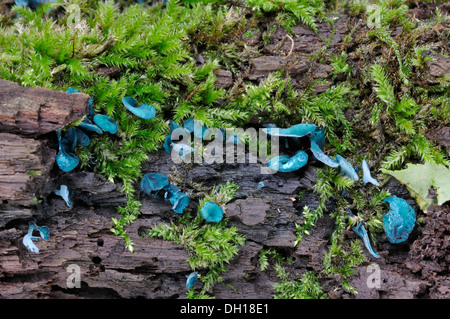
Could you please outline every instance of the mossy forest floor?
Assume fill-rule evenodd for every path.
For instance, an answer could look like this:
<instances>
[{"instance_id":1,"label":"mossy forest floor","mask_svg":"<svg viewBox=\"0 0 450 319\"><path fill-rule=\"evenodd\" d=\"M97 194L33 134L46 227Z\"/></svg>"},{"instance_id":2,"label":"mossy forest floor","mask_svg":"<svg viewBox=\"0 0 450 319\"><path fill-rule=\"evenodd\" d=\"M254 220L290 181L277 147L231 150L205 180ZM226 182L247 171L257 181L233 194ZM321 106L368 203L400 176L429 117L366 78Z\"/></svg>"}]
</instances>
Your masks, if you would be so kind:
<instances>
[{"instance_id":1,"label":"mossy forest floor","mask_svg":"<svg viewBox=\"0 0 450 319\"><path fill-rule=\"evenodd\" d=\"M51 246L52 255L20 257L37 263L25 273L41 272L32 282L44 282L46 287L31 286L19 293L1 291L3 296L80 297L255 298L450 298L449 248L450 212L448 204L430 206L426 214L405 186L380 169L394 171L406 168L408 164L436 163L445 170L449 167L450 129L450 77L449 5L438 1L361 0L343 1L306 0L170 1L166 3L80 0L46 3L34 10L14 6L12 0L0 1L0 78L28 86L39 86L59 90L74 87L94 97L94 111L111 116L120 126L117 135L93 135L89 147L77 146L75 152L81 163L71 174L53 169L51 188L62 181L72 181L74 208L69 211L48 188L36 206L36 217L60 235ZM258 175L261 164L175 165L161 147L169 131L169 119L181 124L192 117L213 128L260 128L268 122L284 128L301 123L313 123L326 129L325 153L331 157L340 154L356 167L365 159L381 187L355 182L316 161L296 172ZM382 216L390 209L382 200L391 194L407 199L416 212L417 223L407 242L391 245L384 234ZM172 182L191 195L191 203L183 215L175 215L164 200L142 194L139 185L142 176L150 171L168 174ZM65 288L61 269L75 259L87 267L83 288L77 292ZM148 121L132 116L120 101L125 95L156 107L157 117ZM223 206L226 218L218 224L206 224L199 213L200 205L209 199ZM374 259L350 227L363 220L375 250L382 256ZM103 199L88 201L81 185L87 185L86 177L95 180ZM65 219L78 221L76 238L64 237ZM199 280L192 290L184 290L185 276L192 271L199 271ZM375 264L381 269L380 287L367 284ZM117 205L107 206L107 189L113 189ZM56 134L44 137L56 146ZM90 223L94 230L85 228L81 223ZM3 278L15 277L5 271ZM10 286L18 281L5 279ZM308 150L307 141L299 147ZM348 218L349 209L356 217ZM88 244L96 240L95 249Z\"/></svg>"}]
</instances>

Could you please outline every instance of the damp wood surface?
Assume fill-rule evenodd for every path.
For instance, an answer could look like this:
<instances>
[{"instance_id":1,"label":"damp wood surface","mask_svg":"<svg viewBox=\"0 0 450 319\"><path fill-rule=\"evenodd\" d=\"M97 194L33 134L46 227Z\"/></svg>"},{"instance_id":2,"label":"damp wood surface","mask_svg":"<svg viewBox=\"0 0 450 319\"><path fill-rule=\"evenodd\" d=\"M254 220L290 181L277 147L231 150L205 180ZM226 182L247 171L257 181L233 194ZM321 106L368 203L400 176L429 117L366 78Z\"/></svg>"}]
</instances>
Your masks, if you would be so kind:
<instances>
[{"instance_id":1,"label":"damp wood surface","mask_svg":"<svg viewBox=\"0 0 450 319\"><path fill-rule=\"evenodd\" d=\"M126 205L127 199L120 183L113 183L93 171L76 170L65 174L56 167L54 158L57 151L55 131L87 114L89 96L83 93L71 94L38 87L26 87L0 78L0 298L74 298L186 298L186 277L192 270L188 262L189 254L181 244L141 235L160 222L170 223L177 218L169 203L160 195L154 198L138 191L136 195L142 204L139 218L126 229L134 245L134 253L128 251L123 240L112 233L112 218L118 218L117 207ZM215 298L234 299L248 298L269 299L274 297L274 285L280 281L273 268L261 272L258 260L262 250L274 248L293 261L285 266L290 274L299 278L308 271L322 272L323 258L329 247L335 220L326 212L296 247L296 225L305 221L302 214L304 205L316 207L320 199L313 191L320 163L314 162L298 172L261 175L264 163L176 165L162 148L152 153L142 167L143 173L182 174L185 185L202 185L207 188L230 181L239 186L236 196L227 206L224 217L247 239L222 275L224 282L216 285L211 293ZM321 277L320 283L328 297L350 299L416 299L421 298L450 299L450 285L450 209L447 205L431 207L422 225L417 225L405 244L393 245L382 235L375 248L382 258L376 259L366 252L368 261L377 263L381 269L382 288L374 289L367 286L367 264L358 267L348 282L358 291L357 295L341 290L335 291L338 279ZM334 35L326 50L342 51L345 36L354 31L354 18L340 14L334 22L334 31L328 23L319 22L317 33L302 25L292 27L292 43L283 28L276 25L265 42L261 32L242 40L262 53L249 59L248 65L239 77L223 67L215 71L217 88L231 88L236 81L262 82L271 72L282 71L285 78L290 78L295 89L300 92L316 80L323 80L312 87L317 95L329 89L334 81L331 66L309 58L309 54L318 51L332 34ZM33 254L24 247L22 240L28 229L28 222L33 218L50 229L50 240L38 242L40 254ZM426 62L427 77L419 81L426 86L436 85L441 77L450 76L450 58L437 53L434 60ZM442 126L428 130L427 136L443 147L450 148L450 126ZM384 186L393 194L406 198L417 212L419 208L403 185L392 179ZM68 266L75 264L80 267L81 288L67 288ZM54 191L62 184L68 185L74 206L70 208ZM116 67L99 67L96 72L103 77L115 78L121 71ZM349 56L349 64L355 67L352 76L358 77L360 58L355 54ZM196 202L192 201L187 209L196 213ZM3 1L2 6L11 6L12 1ZM347 232L348 239L356 239L353 233ZM291 200L298 197L299 191L304 195L298 200ZM265 187L256 189L261 181ZM416 11L417 16L427 13Z\"/></svg>"}]
</instances>

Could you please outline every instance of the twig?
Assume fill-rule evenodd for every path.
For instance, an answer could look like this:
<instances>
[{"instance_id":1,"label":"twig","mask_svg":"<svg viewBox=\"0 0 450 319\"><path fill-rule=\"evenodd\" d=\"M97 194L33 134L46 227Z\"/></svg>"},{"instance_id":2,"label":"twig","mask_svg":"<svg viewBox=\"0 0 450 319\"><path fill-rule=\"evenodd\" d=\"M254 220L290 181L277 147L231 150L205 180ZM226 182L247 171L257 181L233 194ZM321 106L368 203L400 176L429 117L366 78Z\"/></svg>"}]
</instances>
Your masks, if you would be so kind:
<instances>
[{"instance_id":1,"label":"twig","mask_svg":"<svg viewBox=\"0 0 450 319\"><path fill-rule=\"evenodd\" d=\"M198 88L197 86L187 97L184 102L187 102L197 90Z\"/></svg>"},{"instance_id":2,"label":"twig","mask_svg":"<svg viewBox=\"0 0 450 319\"><path fill-rule=\"evenodd\" d=\"M290 39L291 43L291 47L289 52L287 56L286 55L286 60L292 53L294 48L294 44L295 44L293 39L292 38L289 34L286 34L286 38L287 37Z\"/></svg>"}]
</instances>

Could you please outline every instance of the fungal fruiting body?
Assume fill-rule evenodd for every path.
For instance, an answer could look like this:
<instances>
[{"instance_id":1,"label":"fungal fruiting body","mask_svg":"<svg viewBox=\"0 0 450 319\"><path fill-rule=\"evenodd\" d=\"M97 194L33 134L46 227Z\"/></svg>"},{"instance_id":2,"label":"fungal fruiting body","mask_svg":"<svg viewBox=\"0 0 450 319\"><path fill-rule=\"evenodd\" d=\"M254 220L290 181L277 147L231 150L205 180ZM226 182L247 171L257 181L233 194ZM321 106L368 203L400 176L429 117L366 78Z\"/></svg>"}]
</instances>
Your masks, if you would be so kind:
<instances>
[{"instance_id":1,"label":"fungal fruiting body","mask_svg":"<svg viewBox=\"0 0 450 319\"><path fill-rule=\"evenodd\" d=\"M55 190L54 193L62 197L66 203L68 207L72 207L72 203L69 197L69 191L67 186L65 185L61 185L60 188Z\"/></svg>"},{"instance_id":2,"label":"fungal fruiting body","mask_svg":"<svg viewBox=\"0 0 450 319\"><path fill-rule=\"evenodd\" d=\"M296 137L296 138L300 137L305 136L312 133L316 130L317 126L314 124L307 124L301 123L284 129L276 127L270 127L262 129L265 133L272 136L289 137Z\"/></svg>"},{"instance_id":3,"label":"fungal fruiting body","mask_svg":"<svg viewBox=\"0 0 450 319\"><path fill-rule=\"evenodd\" d=\"M165 186L164 189L166 192L164 196L166 200L169 200L173 206L172 209L177 213L182 215L183 211L188 205L190 201L190 197L185 193L181 192L177 186L172 184Z\"/></svg>"},{"instance_id":4,"label":"fungal fruiting body","mask_svg":"<svg viewBox=\"0 0 450 319\"><path fill-rule=\"evenodd\" d=\"M386 236L391 243L400 243L406 241L409 235L413 229L415 225L416 220L416 216L413 208L409 205L407 201L394 195L386 198L382 201L389 203L390 209L388 213L383 216L383 222Z\"/></svg>"},{"instance_id":5,"label":"fungal fruiting body","mask_svg":"<svg viewBox=\"0 0 450 319\"><path fill-rule=\"evenodd\" d=\"M209 201L205 203L205 204L201 209L201 214L206 221L209 222L213 222L217 223L221 221L223 217L223 210L220 206L213 202Z\"/></svg>"},{"instance_id":6,"label":"fungal fruiting body","mask_svg":"<svg viewBox=\"0 0 450 319\"><path fill-rule=\"evenodd\" d=\"M98 114L93 117L94 122L97 126L106 131L112 134L115 134L118 130L118 126L116 122L108 116L102 114Z\"/></svg>"},{"instance_id":7,"label":"fungal fruiting body","mask_svg":"<svg viewBox=\"0 0 450 319\"><path fill-rule=\"evenodd\" d=\"M198 272L193 272L188 275L186 275L187 280L186 281L186 289L190 289L193 288L193 287L196 282L198 278Z\"/></svg>"},{"instance_id":8,"label":"fungal fruiting body","mask_svg":"<svg viewBox=\"0 0 450 319\"><path fill-rule=\"evenodd\" d=\"M122 102L123 104L130 112L139 117L146 120L153 119L156 115L156 108L147 104L142 104L138 105L135 99L131 97L122 97Z\"/></svg>"},{"instance_id":9,"label":"fungal fruiting body","mask_svg":"<svg viewBox=\"0 0 450 319\"><path fill-rule=\"evenodd\" d=\"M295 155L291 157L287 155L283 155L277 156L273 158L268 162L268 166L272 169L276 171L285 172L290 172L295 171L306 165L308 160L308 156L306 152L299 150Z\"/></svg>"},{"instance_id":10,"label":"fungal fruiting body","mask_svg":"<svg viewBox=\"0 0 450 319\"><path fill-rule=\"evenodd\" d=\"M39 241L41 238L48 241L50 234L49 228L46 226L37 226L35 222L30 222L27 234L24 237L22 241L25 247L30 251L35 253L39 253L39 248L35 245L33 241ZM35 230L39 231L40 237L34 236L33 235L33 231Z\"/></svg>"},{"instance_id":11,"label":"fungal fruiting body","mask_svg":"<svg viewBox=\"0 0 450 319\"><path fill-rule=\"evenodd\" d=\"M342 174L352 179L353 180L358 181L359 179L359 177L356 171L353 167L346 159L339 155L336 155L336 160L339 164L340 169Z\"/></svg>"},{"instance_id":12,"label":"fungal fruiting body","mask_svg":"<svg viewBox=\"0 0 450 319\"><path fill-rule=\"evenodd\" d=\"M379 254L374 251L370 243L369 237L367 232L361 221L359 224L353 227L352 228L352 229L363 241L366 247L373 257L378 258L381 256Z\"/></svg>"},{"instance_id":13,"label":"fungal fruiting body","mask_svg":"<svg viewBox=\"0 0 450 319\"><path fill-rule=\"evenodd\" d=\"M148 173L143 176L141 183L141 190L148 195L150 195L150 193L154 191L158 191L162 189L166 186L169 185L169 181L167 176L161 174L155 173Z\"/></svg>"},{"instance_id":14,"label":"fungal fruiting body","mask_svg":"<svg viewBox=\"0 0 450 319\"><path fill-rule=\"evenodd\" d=\"M310 149L316 159L321 162L328 166L333 167L338 167L339 165L339 163L326 155L321 149L315 142L311 140L311 145Z\"/></svg>"},{"instance_id":15,"label":"fungal fruiting body","mask_svg":"<svg viewBox=\"0 0 450 319\"><path fill-rule=\"evenodd\" d=\"M376 186L380 186L379 182L371 176L370 170L367 163L365 159L364 159L362 163L363 177L363 184L371 183Z\"/></svg>"}]
</instances>

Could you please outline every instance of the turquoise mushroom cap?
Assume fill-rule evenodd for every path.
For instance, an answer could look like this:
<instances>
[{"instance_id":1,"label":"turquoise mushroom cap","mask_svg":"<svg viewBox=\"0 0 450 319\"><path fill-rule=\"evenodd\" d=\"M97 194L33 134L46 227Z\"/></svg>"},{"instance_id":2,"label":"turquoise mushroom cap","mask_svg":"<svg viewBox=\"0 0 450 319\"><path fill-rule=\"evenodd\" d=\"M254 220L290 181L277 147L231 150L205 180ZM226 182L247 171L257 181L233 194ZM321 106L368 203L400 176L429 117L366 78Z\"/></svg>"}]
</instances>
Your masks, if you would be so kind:
<instances>
[{"instance_id":1,"label":"turquoise mushroom cap","mask_svg":"<svg viewBox=\"0 0 450 319\"><path fill-rule=\"evenodd\" d=\"M388 213L383 216L383 222L386 236L391 243L400 243L406 241L409 235L413 229L415 225L416 219L416 215L413 208L409 205L407 201L394 195L386 198L382 201L389 203L390 209Z\"/></svg>"},{"instance_id":2,"label":"turquoise mushroom cap","mask_svg":"<svg viewBox=\"0 0 450 319\"><path fill-rule=\"evenodd\" d=\"M72 203L69 197L69 190L67 186L65 185L61 185L60 188L55 190L54 193L62 197L66 203L68 207L72 207Z\"/></svg>"},{"instance_id":3,"label":"turquoise mushroom cap","mask_svg":"<svg viewBox=\"0 0 450 319\"><path fill-rule=\"evenodd\" d=\"M374 251L370 243L369 237L367 232L361 221L359 224L353 227L352 228L352 229L363 241L366 247L373 257L378 258L381 256L376 252Z\"/></svg>"},{"instance_id":4,"label":"turquoise mushroom cap","mask_svg":"<svg viewBox=\"0 0 450 319\"><path fill-rule=\"evenodd\" d=\"M188 275L186 275L187 280L186 281L186 289L190 289L193 288L193 287L196 282L198 278L198 272L193 272Z\"/></svg>"},{"instance_id":5,"label":"turquoise mushroom cap","mask_svg":"<svg viewBox=\"0 0 450 319\"><path fill-rule=\"evenodd\" d=\"M379 182L371 176L370 170L367 163L365 159L364 159L362 163L363 177L363 183L364 185L368 183L370 183L376 186L380 186Z\"/></svg>"},{"instance_id":6,"label":"turquoise mushroom cap","mask_svg":"<svg viewBox=\"0 0 450 319\"><path fill-rule=\"evenodd\" d=\"M165 195L165 199L170 201L173 205L172 209L178 214L182 214L184 209L187 207L190 201L190 197L185 193L181 192L179 189L176 185L171 184L164 187L166 191Z\"/></svg>"},{"instance_id":7,"label":"turquoise mushroom cap","mask_svg":"<svg viewBox=\"0 0 450 319\"><path fill-rule=\"evenodd\" d=\"M162 189L166 186L170 184L169 183L168 177L162 174L154 173L148 173L143 176L141 183L141 187L142 191L148 195L152 192L154 191L158 191Z\"/></svg>"},{"instance_id":8,"label":"turquoise mushroom cap","mask_svg":"<svg viewBox=\"0 0 450 319\"><path fill-rule=\"evenodd\" d=\"M137 116L143 119L149 120L154 118L156 115L156 108L147 104L142 104L138 105L135 99L131 97L122 97L122 102L125 107L132 113Z\"/></svg>"},{"instance_id":9,"label":"turquoise mushroom cap","mask_svg":"<svg viewBox=\"0 0 450 319\"><path fill-rule=\"evenodd\" d=\"M75 88L69 87L66 91L67 94L78 93L81 91Z\"/></svg>"},{"instance_id":10,"label":"turquoise mushroom cap","mask_svg":"<svg viewBox=\"0 0 450 319\"><path fill-rule=\"evenodd\" d=\"M56 162L58 166L62 171L67 172L68 172L74 169L79 163L79 158L75 155L69 152L66 152L62 143L60 141L59 146L59 151L57 155L56 153Z\"/></svg>"},{"instance_id":11,"label":"turquoise mushroom cap","mask_svg":"<svg viewBox=\"0 0 450 319\"><path fill-rule=\"evenodd\" d=\"M33 243L31 234L28 233L28 234L24 236L23 241L24 246L30 251L34 253L39 253L39 248Z\"/></svg>"},{"instance_id":12,"label":"turquoise mushroom cap","mask_svg":"<svg viewBox=\"0 0 450 319\"><path fill-rule=\"evenodd\" d=\"M223 210L220 206L213 202L209 201L207 201L203 207L202 207L200 212L204 219L208 222L213 222L217 223L221 221L223 217Z\"/></svg>"},{"instance_id":13,"label":"turquoise mushroom cap","mask_svg":"<svg viewBox=\"0 0 450 319\"><path fill-rule=\"evenodd\" d=\"M112 134L115 134L118 130L118 126L116 122L108 116L106 115L100 114L96 114L93 119L96 125L102 129Z\"/></svg>"},{"instance_id":14,"label":"turquoise mushroom cap","mask_svg":"<svg viewBox=\"0 0 450 319\"><path fill-rule=\"evenodd\" d=\"M302 124L293 125L293 126L284 129L275 127L270 127L262 129L262 131L269 135L273 136L288 137L302 137L312 133L316 130L317 126L314 124L306 124L302 123Z\"/></svg>"},{"instance_id":15,"label":"turquoise mushroom cap","mask_svg":"<svg viewBox=\"0 0 450 319\"><path fill-rule=\"evenodd\" d=\"M356 181L360 180L359 179L359 177L356 171L353 167L346 159L339 155L336 155L336 159L339 164L340 168L342 174Z\"/></svg>"},{"instance_id":16,"label":"turquoise mushroom cap","mask_svg":"<svg viewBox=\"0 0 450 319\"><path fill-rule=\"evenodd\" d=\"M299 150L295 155L291 157L287 155L283 155L277 156L273 158L268 162L268 166L272 169L276 171L285 172L290 172L295 171L306 165L308 160L308 156L306 152Z\"/></svg>"},{"instance_id":17,"label":"turquoise mushroom cap","mask_svg":"<svg viewBox=\"0 0 450 319\"><path fill-rule=\"evenodd\" d=\"M45 241L49 240L50 235L50 231L48 227L46 226L37 226L39 232L42 239L47 240Z\"/></svg>"},{"instance_id":18,"label":"turquoise mushroom cap","mask_svg":"<svg viewBox=\"0 0 450 319\"><path fill-rule=\"evenodd\" d=\"M103 132L101 128L94 124L90 123L86 121L82 121L78 126L78 128L81 128L86 130L95 132L99 134L103 134Z\"/></svg>"},{"instance_id":19,"label":"turquoise mushroom cap","mask_svg":"<svg viewBox=\"0 0 450 319\"><path fill-rule=\"evenodd\" d=\"M75 128L77 139L78 143L83 146L89 146L90 144L90 139L86 133L85 133L81 130L77 128Z\"/></svg>"},{"instance_id":20,"label":"turquoise mushroom cap","mask_svg":"<svg viewBox=\"0 0 450 319\"><path fill-rule=\"evenodd\" d=\"M321 162L328 166L333 167L338 167L339 165L339 163L326 155L319 146L318 144L311 140L311 145L310 149L316 159Z\"/></svg>"},{"instance_id":21,"label":"turquoise mushroom cap","mask_svg":"<svg viewBox=\"0 0 450 319\"><path fill-rule=\"evenodd\" d=\"M321 149L323 149L325 141L325 129L323 128L316 127L315 131L309 133L309 137L311 142L315 142Z\"/></svg>"}]
</instances>

